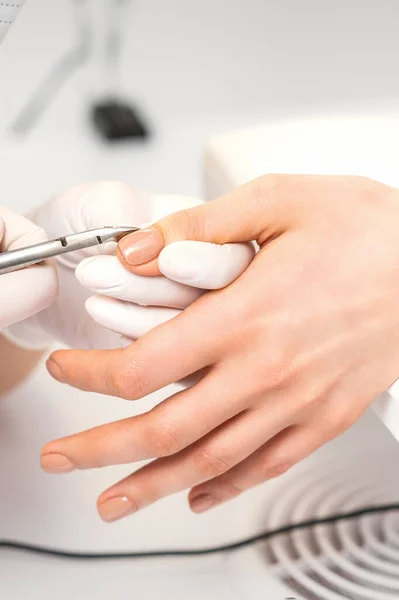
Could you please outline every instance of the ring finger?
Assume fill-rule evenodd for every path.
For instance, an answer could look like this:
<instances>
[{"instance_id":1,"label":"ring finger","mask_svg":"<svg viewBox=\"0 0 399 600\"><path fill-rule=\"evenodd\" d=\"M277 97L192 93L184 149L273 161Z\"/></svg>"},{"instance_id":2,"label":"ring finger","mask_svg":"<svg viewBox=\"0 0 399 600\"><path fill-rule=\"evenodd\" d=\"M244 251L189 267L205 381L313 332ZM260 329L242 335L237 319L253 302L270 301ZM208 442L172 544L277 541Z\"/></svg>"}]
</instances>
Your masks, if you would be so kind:
<instances>
[{"instance_id":1,"label":"ring finger","mask_svg":"<svg viewBox=\"0 0 399 600\"><path fill-rule=\"evenodd\" d=\"M311 454L328 441L340 433L343 429L340 425L336 425L337 420L335 415L336 407L332 406L331 410L316 411L312 419L302 424L289 427L266 443L250 456L228 472L192 489L189 495L190 508L196 513L200 513L232 499L249 489L281 475L287 471L293 466Z\"/></svg>"},{"instance_id":2,"label":"ring finger","mask_svg":"<svg viewBox=\"0 0 399 600\"><path fill-rule=\"evenodd\" d=\"M288 426L287 418L278 402L271 402L261 409L251 410L243 412L222 425L196 443L176 455L154 461L109 489L99 498L98 507L100 515L105 521L112 521L145 507L164 497L222 475L249 456L282 429Z\"/></svg>"}]
</instances>

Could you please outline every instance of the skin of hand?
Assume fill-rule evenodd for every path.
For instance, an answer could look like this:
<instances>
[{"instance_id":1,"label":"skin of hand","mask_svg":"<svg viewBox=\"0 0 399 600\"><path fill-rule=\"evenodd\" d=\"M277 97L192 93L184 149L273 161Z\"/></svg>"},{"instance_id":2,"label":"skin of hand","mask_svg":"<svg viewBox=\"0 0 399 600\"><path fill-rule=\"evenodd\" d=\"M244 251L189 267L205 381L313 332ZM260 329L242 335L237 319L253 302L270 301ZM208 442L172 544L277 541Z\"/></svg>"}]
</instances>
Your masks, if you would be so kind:
<instances>
[{"instance_id":1,"label":"skin of hand","mask_svg":"<svg viewBox=\"0 0 399 600\"><path fill-rule=\"evenodd\" d=\"M22 348L11 342L2 335L0 335L0 397L5 395L10 392L13 388L17 386L29 376L43 358L43 351L34 351Z\"/></svg>"},{"instance_id":2,"label":"skin of hand","mask_svg":"<svg viewBox=\"0 0 399 600\"><path fill-rule=\"evenodd\" d=\"M8 327L45 309L53 302L57 294L58 284L55 265L50 261L43 264L7 274L0 275L0 331L4 331ZM7 392L29 374L41 357L42 353L29 351L16 347L1 335L0 342L0 395ZM27 245L43 242L47 239L45 232L28 219L4 207L0 207L0 253L20 248Z\"/></svg>"},{"instance_id":3,"label":"skin of hand","mask_svg":"<svg viewBox=\"0 0 399 600\"><path fill-rule=\"evenodd\" d=\"M162 274L151 278L132 273L123 268L115 255L116 244L110 243L58 256L56 261L59 278L59 294L50 307L27 320L17 324L9 329L10 338L21 345L44 347L55 340L75 348L118 348L143 334L148 330L173 317L199 297L209 285L205 276L196 288L170 280ZM32 219L44 229L50 238L54 238L106 225L136 225L155 220L172 212L190 208L200 203L198 199L180 196L157 195L136 190L129 185L118 182L96 182L77 186L59 195L32 211ZM245 269L252 258L247 245L234 244L229 255L225 255L225 263L230 266L230 275L235 278ZM206 243L200 243L201 256L205 262L214 263L217 246ZM121 340L121 335L127 337L129 341Z\"/></svg>"},{"instance_id":4,"label":"skin of hand","mask_svg":"<svg viewBox=\"0 0 399 600\"><path fill-rule=\"evenodd\" d=\"M51 442L42 451L42 466L49 471L83 469L150 459L156 459L104 492L97 503L102 519L112 521L137 511L170 494L190 488L189 500L192 510L200 513L280 474L352 425L378 394L388 388L399 374L399 235L399 191L365 178L351 177L269 175L252 182L215 201L162 219L149 231L147 262L142 239L136 244L134 234L119 247L120 254L133 271L163 272L169 255L178 240L195 240L218 243L256 241L261 248L247 270L227 288L206 294L172 320L152 330L129 347L109 352L58 351L48 361L49 372L58 380L83 389L135 400L204 368L206 374L193 386L172 396L147 413ZM196 279L188 263L182 277Z\"/></svg>"}]
</instances>

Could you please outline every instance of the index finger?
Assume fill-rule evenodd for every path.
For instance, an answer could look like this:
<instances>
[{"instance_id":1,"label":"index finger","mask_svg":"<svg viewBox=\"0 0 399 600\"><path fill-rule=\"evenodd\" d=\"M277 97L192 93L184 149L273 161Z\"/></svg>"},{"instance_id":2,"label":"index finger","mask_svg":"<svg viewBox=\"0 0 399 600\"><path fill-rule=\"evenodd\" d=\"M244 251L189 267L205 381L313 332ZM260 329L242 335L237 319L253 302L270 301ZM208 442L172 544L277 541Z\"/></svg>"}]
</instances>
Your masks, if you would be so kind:
<instances>
[{"instance_id":1,"label":"index finger","mask_svg":"<svg viewBox=\"0 0 399 600\"><path fill-rule=\"evenodd\" d=\"M83 390L96 392L132 400L141 398L153 392L192 374L213 363L216 359L218 346L222 337L222 332L217 329L221 327L216 321L212 298L206 297L201 299L191 307L173 319L157 327L126 348L104 351L63 350L54 352L47 362L48 371L57 380Z\"/></svg>"}]
</instances>

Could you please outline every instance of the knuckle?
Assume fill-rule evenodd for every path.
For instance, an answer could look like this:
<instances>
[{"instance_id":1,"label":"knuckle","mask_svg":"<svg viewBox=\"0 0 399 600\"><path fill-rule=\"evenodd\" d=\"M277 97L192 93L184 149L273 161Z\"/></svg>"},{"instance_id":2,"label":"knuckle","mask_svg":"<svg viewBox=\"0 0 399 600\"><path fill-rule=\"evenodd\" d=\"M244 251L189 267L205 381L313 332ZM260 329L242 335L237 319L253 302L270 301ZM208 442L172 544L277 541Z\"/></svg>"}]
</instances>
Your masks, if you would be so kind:
<instances>
[{"instance_id":1,"label":"knuckle","mask_svg":"<svg viewBox=\"0 0 399 600\"><path fill-rule=\"evenodd\" d=\"M162 232L167 243L175 241L177 239L187 239L198 240L203 238L204 234L204 229L203 225L204 221L201 216L200 207L190 208L184 209L161 220Z\"/></svg>"},{"instance_id":2,"label":"knuckle","mask_svg":"<svg viewBox=\"0 0 399 600\"><path fill-rule=\"evenodd\" d=\"M183 226L188 238L196 239L200 239L202 236L202 228L200 224L200 220L198 216L198 211L190 209L183 209L180 214Z\"/></svg>"},{"instance_id":3,"label":"knuckle","mask_svg":"<svg viewBox=\"0 0 399 600\"><path fill-rule=\"evenodd\" d=\"M276 389L282 387L286 379L285 370L283 365L279 366L278 365L275 365L267 370L267 385L269 389Z\"/></svg>"},{"instance_id":4,"label":"knuckle","mask_svg":"<svg viewBox=\"0 0 399 600\"><path fill-rule=\"evenodd\" d=\"M389 191L389 187L384 185L365 176L353 176L348 179L348 183L351 187L352 197L361 199L362 204L371 206L380 205L381 201L381 192L384 188Z\"/></svg>"},{"instance_id":5,"label":"knuckle","mask_svg":"<svg viewBox=\"0 0 399 600\"><path fill-rule=\"evenodd\" d=\"M305 415L310 411L316 410L320 408L325 400L325 395L324 390L310 389L307 393L304 393L299 390L296 396L301 410Z\"/></svg>"},{"instance_id":6,"label":"knuckle","mask_svg":"<svg viewBox=\"0 0 399 600\"><path fill-rule=\"evenodd\" d=\"M369 192L373 194L380 189L380 184L369 178L365 176L353 176L352 182L356 186L363 192Z\"/></svg>"},{"instance_id":7,"label":"knuckle","mask_svg":"<svg viewBox=\"0 0 399 600\"><path fill-rule=\"evenodd\" d=\"M263 200L269 196L271 191L276 192L281 188L287 176L280 174L275 174L271 173L263 176L255 180L252 184L252 196L253 200L258 201Z\"/></svg>"},{"instance_id":8,"label":"knuckle","mask_svg":"<svg viewBox=\"0 0 399 600\"><path fill-rule=\"evenodd\" d=\"M310 411L312 411L317 408L320 404L323 398L319 397L310 395L308 396L303 396L301 399L301 409L302 413L306 415Z\"/></svg>"},{"instance_id":9,"label":"knuckle","mask_svg":"<svg viewBox=\"0 0 399 600\"><path fill-rule=\"evenodd\" d=\"M351 427L356 419L355 418L350 411L340 411L335 414L330 414L328 421L328 438L335 437L343 433Z\"/></svg>"},{"instance_id":10,"label":"knuckle","mask_svg":"<svg viewBox=\"0 0 399 600\"><path fill-rule=\"evenodd\" d=\"M293 377L296 371L294 361L284 352L280 352L267 364L266 374L268 385L271 389L281 388Z\"/></svg>"},{"instance_id":11,"label":"knuckle","mask_svg":"<svg viewBox=\"0 0 399 600\"><path fill-rule=\"evenodd\" d=\"M272 173L267 175L266 175L264 179L264 183L267 187L270 191L270 189L276 192L280 191L284 187L285 187L290 179L291 178L287 175L276 173Z\"/></svg>"},{"instance_id":12,"label":"knuckle","mask_svg":"<svg viewBox=\"0 0 399 600\"><path fill-rule=\"evenodd\" d=\"M267 197L267 192L273 184L272 183L272 176L268 175L257 179L251 184L250 193L250 200L255 203L256 206L263 203L265 201L265 197Z\"/></svg>"},{"instance_id":13,"label":"knuckle","mask_svg":"<svg viewBox=\"0 0 399 600\"><path fill-rule=\"evenodd\" d=\"M246 487L240 486L237 481L232 480L224 482L221 488L220 496L222 497L224 501L232 500L240 495L245 491Z\"/></svg>"},{"instance_id":14,"label":"knuckle","mask_svg":"<svg viewBox=\"0 0 399 600\"><path fill-rule=\"evenodd\" d=\"M225 473L230 468L226 461L216 456L211 452L204 450L202 450L197 452L194 456L194 461L195 469L203 480L212 479L221 475Z\"/></svg>"},{"instance_id":15,"label":"knuckle","mask_svg":"<svg viewBox=\"0 0 399 600\"><path fill-rule=\"evenodd\" d=\"M110 384L116 395L122 398L132 400L141 398L146 395L148 387L148 383L145 375L145 371L142 365L138 361L133 361L112 370L110 376L111 381Z\"/></svg>"},{"instance_id":16,"label":"knuckle","mask_svg":"<svg viewBox=\"0 0 399 600\"><path fill-rule=\"evenodd\" d=\"M171 456L178 453L183 448L179 441L177 433L172 431L170 427L162 423L158 423L147 429L147 436L152 456L159 458Z\"/></svg>"},{"instance_id":17,"label":"knuckle","mask_svg":"<svg viewBox=\"0 0 399 600\"><path fill-rule=\"evenodd\" d=\"M282 475L288 471L293 465L294 461L289 460L285 459L279 460L275 458L270 457L266 457L263 461L263 463L261 467L262 477L263 480L267 480L276 478Z\"/></svg>"},{"instance_id":18,"label":"knuckle","mask_svg":"<svg viewBox=\"0 0 399 600\"><path fill-rule=\"evenodd\" d=\"M263 397L266 401L270 392L279 391L284 391L292 382L297 372L297 367L291 357L281 355L280 357L274 356L273 358L265 357L261 350L255 358L248 366L248 373L250 373L250 385L251 393L256 397Z\"/></svg>"},{"instance_id":19,"label":"knuckle","mask_svg":"<svg viewBox=\"0 0 399 600\"><path fill-rule=\"evenodd\" d=\"M113 369L109 375L105 377L108 381L107 384L107 388L111 389L112 393L116 396L127 400L132 399L130 396L130 388L128 380L124 371L117 369Z\"/></svg>"}]
</instances>

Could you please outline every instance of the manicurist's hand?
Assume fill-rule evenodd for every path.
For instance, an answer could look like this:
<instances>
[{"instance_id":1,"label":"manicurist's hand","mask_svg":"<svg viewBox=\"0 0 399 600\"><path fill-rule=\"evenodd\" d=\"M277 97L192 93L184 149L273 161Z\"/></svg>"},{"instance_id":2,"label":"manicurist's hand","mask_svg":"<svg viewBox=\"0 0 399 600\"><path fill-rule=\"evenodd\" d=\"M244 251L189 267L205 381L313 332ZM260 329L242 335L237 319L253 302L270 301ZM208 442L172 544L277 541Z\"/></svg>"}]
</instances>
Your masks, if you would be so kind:
<instances>
[{"instance_id":1,"label":"manicurist's hand","mask_svg":"<svg viewBox=\"0 0 399 600\"><path fill-rule=\"evenodd\" d=\"M10 335L10 329L21 321L32 318L53 303L57 295L58 281L54 261L46 261L40 264L13 272L0 274L0 352L0 396L8 392L22 381L32 370L41 359L41 352L33 352L29 349L19 348L7 339ZM45 231L26 218L4 207L0 207L0 252L6 252L16 250L28 245L38 244L47 240Z\"/></svg>"},{"instance_id":2,"label":"manicurist's hand","mask_svg":"<svg viewBox=\"0 0 399 600\"><path fill-rule=\"evenodd\" d=\"M91 349L117 348L139 337L152 328L172 318L194 301L209 287L213 287L213 280L204 275L195 287L173 281L164 276L148 277L129 272L120 263L115 254L115 244L110 243L60 255L55 261L59 279L59 294L49 299L50 307L9 328L8 334L18 345L42 348L56 340L74 348ZM180 210L192 208L201 202L197 199L175 195L161 195L140 191L122 182L103 181L82 184L57 195L31 212L32 226L35 230L45 231L50 239L106 225L140 225ZM247 267L253 256L252 249L243 243L226 246L222 262L224 270L236 277ZM205 266L214 264L216 247L211 244L201 243L198 250ZM30 295L36 296L44 286L36 285L26 295L22 294L10 306L15 310L21 303L29 307ZM39 277L45 267L38 267L4 277L11 279Z\"/></svg>"},{"instance_id":3,"label":"manicurist's hand","mask_svg":"<svg viewBox=\"0 0 399 600\"><path fill-rule=\"evenodd\" d=\"M281 473L354 423L377 395L388 387L399 375L399 192L376 182L356 177L265 176L216 201L168 216L151 228L146 239L125 238L119 249L121 261L133 272L167 275L182 242L188 254L196 240L220 244L256 240L261 249L248 269L227 288L206 294L172 320L152 330L129 347L113 351L93 352L55 352L47 365L54 377L76 387L135 400L204 368L202 379L190 388L171 397L147 413L47 444L42 453L43 467L54 472L58 460L73 469L86 469L153 458L157 459L106 491L97 504L102 518L111 521L141 509L167 495L190 487L190 508L199 513L232 498L247 489ZM186 261L174 280L195 283L202 262Z\"/></svg>"},{"instance_id":4,"label":"manicurist's hand","mask_svg":"<svg viewBox=\"0 0 399 600\"><path fill-rule=\"evenodd\" d=\"M57 294L58 281L54 263L50 261L46 262L13 272L0 275L0 331L44 310L53 302ZM0 207L0 252L7 252L43 242L47 240L46 232L24 216L17 214L5 207Z\"/></svg>"}]
</instances>

